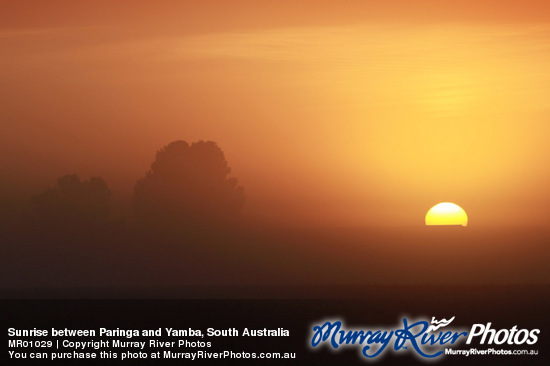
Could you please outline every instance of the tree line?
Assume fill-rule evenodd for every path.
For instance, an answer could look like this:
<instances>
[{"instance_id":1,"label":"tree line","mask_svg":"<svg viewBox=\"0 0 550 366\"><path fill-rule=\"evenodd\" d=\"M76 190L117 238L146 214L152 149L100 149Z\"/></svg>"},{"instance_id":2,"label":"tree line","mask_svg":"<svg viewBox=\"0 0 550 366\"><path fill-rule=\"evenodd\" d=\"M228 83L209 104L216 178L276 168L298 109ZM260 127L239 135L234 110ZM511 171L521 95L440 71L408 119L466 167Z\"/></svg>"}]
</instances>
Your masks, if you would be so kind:
<instances>
[{"instance_id":1,"label":"tree line","mask_svg":"<svg viewBox=\"0 0 550 366\"><path fill-rule=\"evenodd\" d=\"M187 232L234 224L238 220L245 201L244 188L238 184L237 179L230 176L231 170L220 147L213 141L199 141L190 144L178 139L159 150L149 170L134 185L132 200L132 210L136 225L145 230L161 232ZM31 198L27 218L32 227L40 231L91 231L100 229L112 223L112 192L102 177L92 177L87 180L82 180L75 174L69 174L58 179L56 184Z\"/></svg>"}]
</instances>

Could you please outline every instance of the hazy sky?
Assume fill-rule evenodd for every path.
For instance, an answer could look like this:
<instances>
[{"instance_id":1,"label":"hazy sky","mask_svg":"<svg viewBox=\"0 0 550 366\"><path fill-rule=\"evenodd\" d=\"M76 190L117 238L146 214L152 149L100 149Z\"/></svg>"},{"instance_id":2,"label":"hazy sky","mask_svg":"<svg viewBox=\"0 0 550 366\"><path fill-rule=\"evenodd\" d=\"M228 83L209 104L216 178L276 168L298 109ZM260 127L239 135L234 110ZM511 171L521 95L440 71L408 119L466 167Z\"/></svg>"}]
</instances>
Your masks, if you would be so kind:
<instances>
[{"instance_id":1,"label":"hazy sky","mask_svg":"<svg viewBox=\"0 0 550 366\"><path fill-rule=\"evenodd\" d=\"M413 2L307 2L207 1L121 2L101 1L1 2L0 17L0 196L34 193L54 183L62 174L77 173L83 178L101 175L119 198L128 197L137 178L145 174L158 149L174 140L212 140L218 143L247 193L246 214L285 222L366 225L422 225L425 212L436 203L450 200L462 206L470 216L470 225L550 224L550 149L548 143L550 128L550 9L546 1L435 1Z\"/></svg>"}]
</instances>

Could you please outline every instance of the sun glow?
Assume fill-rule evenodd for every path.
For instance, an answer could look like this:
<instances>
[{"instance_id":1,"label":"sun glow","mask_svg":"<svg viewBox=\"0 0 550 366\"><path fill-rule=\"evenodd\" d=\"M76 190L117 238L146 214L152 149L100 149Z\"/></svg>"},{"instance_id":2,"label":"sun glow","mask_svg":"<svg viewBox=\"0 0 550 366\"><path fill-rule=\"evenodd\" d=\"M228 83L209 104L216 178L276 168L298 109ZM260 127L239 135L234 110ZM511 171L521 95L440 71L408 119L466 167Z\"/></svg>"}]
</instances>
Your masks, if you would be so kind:
<instances>
[{"instance_id":1,"label":"sun glow","mask_svg":"<svg viewBox=\"0 0 550 366\"><path fill-rule=\"evenodd\" d=\"M467 226L468 220L467 214L462 208L457 205L453 203L448 202L444 202L436 205L431 208L427 213L425 218L425 222L427 226L436 225L458 225Z\"/></svg>"}]
</instances>

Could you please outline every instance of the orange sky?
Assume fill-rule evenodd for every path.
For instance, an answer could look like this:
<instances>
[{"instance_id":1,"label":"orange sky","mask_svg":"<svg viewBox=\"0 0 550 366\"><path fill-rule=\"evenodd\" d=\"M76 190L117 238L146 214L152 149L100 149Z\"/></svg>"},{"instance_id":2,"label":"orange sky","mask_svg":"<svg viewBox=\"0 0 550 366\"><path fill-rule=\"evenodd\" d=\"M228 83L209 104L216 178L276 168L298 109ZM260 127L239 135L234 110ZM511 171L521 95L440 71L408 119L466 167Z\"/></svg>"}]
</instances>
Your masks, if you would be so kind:
<instances>
[{"instance_id":1,"label":"orange sky","mask_svg":"<svg viewBox=\"0 0 550 366\"><path fill-rule=\"evenodd\" d=\"M550 134L550 10L545 1L479 1L371 2L310 2L298 4L288 1L263 4L254 1L116 2L97 1L75 5L72 1L11 2L0 5L0 186L4 195L29 194L53 184L56 178L67 173L103 176L120 199L129 195L135 180L144 174L159 148L176 139L217 141L247 193L246 214L294 224L423 225L425 212L436 203L447 200L461 205L469 215L469 225L550 225L550 149L547 141Z\"/></svg>"}]
</instances>

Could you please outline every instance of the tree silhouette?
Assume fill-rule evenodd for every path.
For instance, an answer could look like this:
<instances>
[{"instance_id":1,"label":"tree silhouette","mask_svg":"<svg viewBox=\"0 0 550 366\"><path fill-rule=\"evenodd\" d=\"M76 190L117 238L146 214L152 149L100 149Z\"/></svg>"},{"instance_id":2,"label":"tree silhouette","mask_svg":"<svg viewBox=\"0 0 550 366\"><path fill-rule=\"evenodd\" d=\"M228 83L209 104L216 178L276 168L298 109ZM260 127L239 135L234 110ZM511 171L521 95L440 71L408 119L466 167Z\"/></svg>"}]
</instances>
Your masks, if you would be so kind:
<instances>
[{"instance_id":1,"label":"tree silhouette","mask_svg":"<svg viewBox=\"0 0 550 366\"><path fill-rule=\"evenodd\" d=\"M101 177L93 177L86 181L81 181L77 175L66 175L57 180L57 184L51 189L47 189L42 193L31 198L31 205L33 217L36 223L57 230L61 226L66 229L80 229L88 227L94 227L107 222L111 209L111 193L107 185Z\"/></svg>"},{"instance_id":2,"label":"tree silhouette","mask_svg":"<svg viewBox=\"0 0 550 366\"><path fill-rule=\"evenodd\" d=\"M211 227L230 223L237 219L245 201L243 188L239 186L236 179L229 177L230 169L223 153L216 143L209 141L201 141L190 144L180 140L171 143L156 153L156 157L145 177L138 180L134 188L133 207L138 224L144 227L158 229L186 229Z\"/></svg>"}]
</instances>

